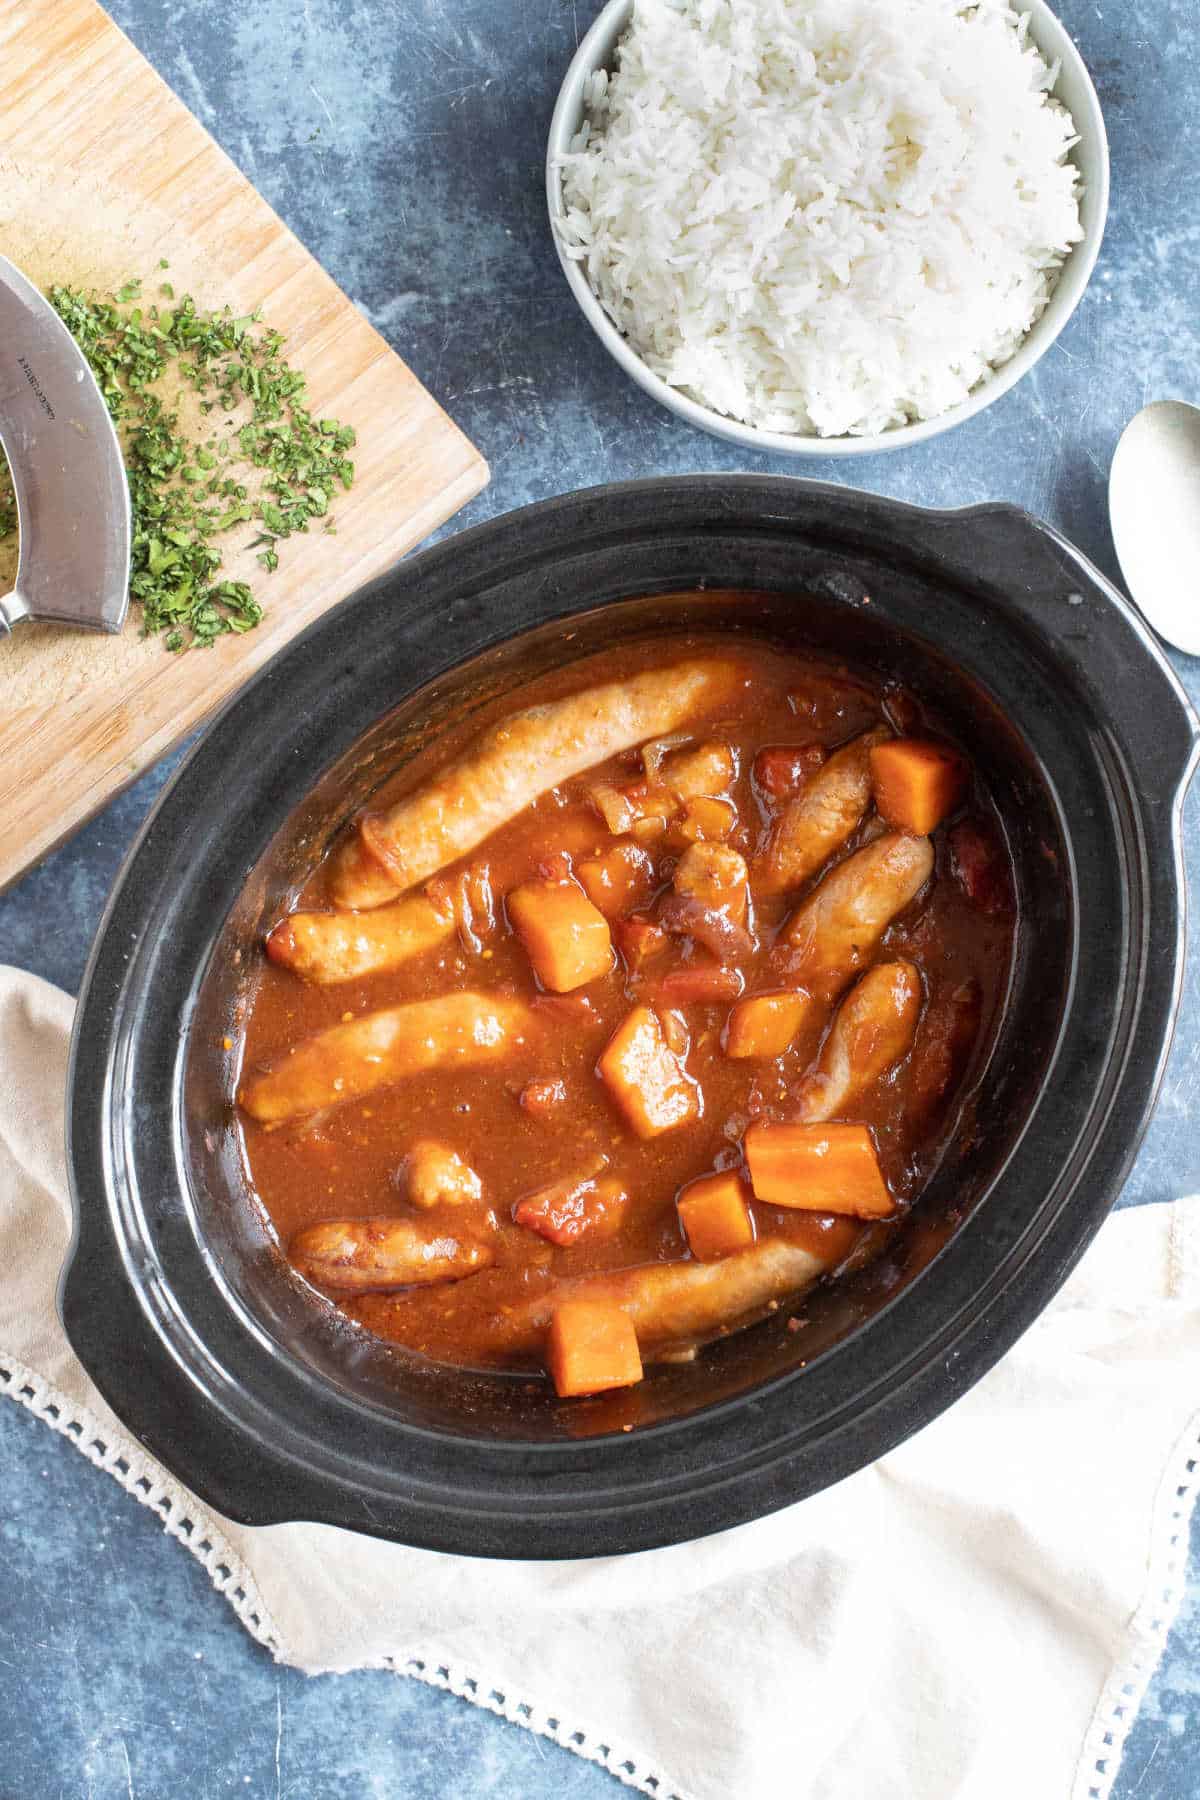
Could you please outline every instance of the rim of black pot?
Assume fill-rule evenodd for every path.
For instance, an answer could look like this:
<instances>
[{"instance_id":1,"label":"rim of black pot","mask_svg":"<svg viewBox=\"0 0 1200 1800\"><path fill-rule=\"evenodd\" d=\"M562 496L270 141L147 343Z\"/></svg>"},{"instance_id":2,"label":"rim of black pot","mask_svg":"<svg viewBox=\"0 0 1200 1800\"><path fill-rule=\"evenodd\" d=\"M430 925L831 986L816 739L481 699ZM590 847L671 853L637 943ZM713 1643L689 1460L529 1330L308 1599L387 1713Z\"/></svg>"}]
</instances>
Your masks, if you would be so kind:
<instances>
[{"instance_id":1,"label":"rim of black pot","mask_svg":"<svg viewBox=\"0 0 1200 1800\"><path fill-rule=\"evenodd\" d=\"M1059 533L1000 504L937 513L848 489L784 477L696 476L621 484L561 497L477 526L414 557L308 628L227 704L166 787L122 867L92 951L77 1011L69 1078L68 1155L77 1228L59 1292L63 1321L77 1353L116 1412L157 1457L216 1509L249 1524L313 1518L436 1549L504 1556L553 1557L644 1549L734 1525L811 1493L885 1453L981 1376L1047 1304L1107 1214L1135 1154L1161 1080L1182 978L1184 903L1178 817L1200 731L1174 674L1132 608ZM397 641L439 586L453 598L438 620L445 663L512 635L487 607L499 579L528 583L543 621L580 611L546 561L608 544L651 533L702 562L722 543L787 536L830 557L904 554L933 580L958 585L1053 655L1096 711L1092 747L1111 790L1129 908L1126 984L1083 1130L1046 1184L1032 1231L982 1221L971 1241L987 1275L969 1272L962 1254L974 1217L903 1296L811 1366L685 1418L579 1442L487 1442L396 1422L386 1432L361 1408L280 1360L230 1305L218 1271L199 1246L192 1281L209 1288L181 1303L161 1247L171 1242L172 1195L144 1192L143 1157L168 1141L184 1182L178 1079L169 1106L145 1107L128 1084L148 1006L171 1007L181 1040L201 970L173 969L156 937L179 905L180 872L203 881L216 806L248 874L283 815L386 708L355 680L362 645ZM238 808L236 772L261 742L266 720L279 740L251 809ZM324 692L324 738L289 762L289 743L303 739L306 700ZM256 1388L213 1344L271 1360L270 1381ZM871 1370L882 1327L892 1352ZM796 1422L797 1381L810 1405ZM1017 1179L1017 1153L999 1179Z\"/></svg>"}]
</instances>

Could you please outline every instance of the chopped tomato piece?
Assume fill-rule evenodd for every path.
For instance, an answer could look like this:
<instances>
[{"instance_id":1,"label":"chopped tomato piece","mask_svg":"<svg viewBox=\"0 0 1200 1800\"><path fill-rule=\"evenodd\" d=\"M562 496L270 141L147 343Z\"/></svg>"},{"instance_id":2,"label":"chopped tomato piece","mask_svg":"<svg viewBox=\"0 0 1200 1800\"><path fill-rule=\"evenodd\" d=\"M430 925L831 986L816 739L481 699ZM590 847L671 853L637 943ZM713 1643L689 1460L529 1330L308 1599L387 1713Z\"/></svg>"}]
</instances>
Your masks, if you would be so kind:
<instances>
[{"instance_id":1,"label":"chopped tomato piece","mask_svg":"<svg viewBox=\"0 0 1200 1800\"><path fill-rule=\"evenodd\" d=\"M908 1083L909 1100L914 1116L925 1122L936 1115L962 1077L978 1034L982 1013L982 995L978 981L968 980L934 1000L921 1023L912 1055Z\"/></svg>"},{"instance_id":2,"label":"chopped tomato piece","mask_svg":"<svg viewBox=\"0 0 1200 1800\"><path fill-rule=\"evenodd\" d=\"M701 1115L700 1093L666 1040L661 1021L651 1008L640 1004L629 1013L599 1059L598 1070L631 1128L640 1138L649 1138L691 1122Z\"/></svg>"},{"instance_id":3,"label":"chopped tomato piece","mask_svg":"<svg viewBox=\"0 0 1200 1800\"><path fill-rule=\"evenodd\" d=\"M887 823L918 835L928 835L958 806L966 789L967 771L964 760L956 751L925 739L900 738L876 746L870 750L871 778L876 809Z\"/></svg>"},{"instance_id":4,"label":"chopped tomato piece","mask_svg":"<svg viewBox=\"0 0 1200 1800\"><path fill-rule=\"evenodd\" d=\"M717 963L687 965L670 971L656 984L655 994L664 1004L672 1006L693 1003L721 1003L736 999L743 989L744 979L740 970Z\"/></svg>"},{"instance_id":5,"label":"chopped tomato piece","mask_svg":"<svg viewBox=\"0 0 1200 1800\"><path fill-rule=\"evenodd\" d=\"M643 1372L634 1323L619 1306L607 1302L579 1299L562 1301L552 1315L546 1347L546 1363L560 1397L584 1395L636 1384L642 1377Z\"/></svg>"},{"instance_id":6,"label":"chopped tomato piece","mask_svg":"<svg viewBox=\"0 0 1200 1800\"><path fill-rule=\"evenodd\" d=\"M647 918L635 916L617 921L613 927L613 935L623 960L631 971L638 970L667 947L668 941L667 935L661 927Z\"/></svg>"},{"instance_id":7,"label":"chopped tomato piece","mask_svg":"<svg viewBox=\"0 0 1200 1800\"><path fill-rule=\"evenodd\" d=\"M896 1206L887 1187L868 1127L857 1124L770 1124L758 1120L748 1128L743 1143L756 1198L789 1208L870 1218L890 1216Z\"/></svg>"},{"instance_id":8,"label":"chopped tomato piece","mask_svg":"<svg viewBox=\"0 0 1200 1800\"><path fill-rule=\"evenodd\" d=\"M820 769L826 759L826 752L822 745L814 743L796 747L771 747L761 750L753 761L753 778L756 786L769 799L783 799L795 797L812 775Z\"/></svg>"},{"instance_id":9,"label":"chopped tomato piece","mask_svg":"<svg viewBox=\"0 0 1200 1800\"><path fill-rule=\"evenodd\" d=\"M965 820L953 828L949 837L952 871L968 898L984 913L993 915L1010 911L1013 906L1012 889L1002 850L993 832L970 820Z\"/></svg>"},{"instance_id":10,"label":"chopped tomato piece","mask_svg":"<svg viewBox=\"0 0 1200 1800\"><path fill-rule=\"evenodd\" d=\"M728 1171L705 1176L689 1184L677 1199L678 1216L693 1256L702 1261L714 1260L750 1247L755 1239L754 1223L747 1204L748 1194L745 1182L736 1172Z\"/></svg>"},{"instance_id":11,"label":"chopped tomato piece","mask_svg":"<svg viewBox=\"0 0 1200 1800\"><path fill-rule=\"evenodd\" d=\"M628 1194L620 1182L611 1178L571 1178L554 1183L525 1198L514 1207L513 1218L518 1225L535 1232L560 1247L568 1246L584 1236L609 1236L619 1229L628 1204Z\"/></svg>"},{"instance_id":12,"label":"chopped tomato piece","mask_svg":"<svg viewBox=\"0 0 1200 1800\"><path fill-rule=\"evenodd\" d=\"M883 710L888 722L899 736L907 737L916 735L920 720L920 708L913 694L898 683L892 682L885 687L883 699Z\"/></svg>"},{"instance_id":13,"label":"chopped tomato piece","mask_svg":"<svg viewBox=\"0 0 1200 1800\"><path fill-rule=\"evenodd\" d=\"M789 991L753 995L738 1001L731 1011L726 1030L724 1051L732 1058L773 1058L783 1054L811 1011L813 1003L810 995L803 988Z\"/></svg>"},{"instance_id":14,"label":"chopped tomato piece","mask_svg":"<svg viewBox=\"0 0 1200 1800\"><path fill-rule=\"evenodd\" d=\"M654 866L645 850L635 843L623 840L595 857L578 862L575 873L590 901L610 920L646 902L653 894L656 884Z\"/></svg>"},{"instance_id":15,"label":"chopped tomato piece","mask_svg":"<svg viewBox=\"0 0 1200 1800\"><path fill-rule=\"evenodd\" d=\"M534 880L510 891L506 903L510 923L521 941L543 986L555 992L567 992L607 973L613 967L609 923L575 883Z\"/></svg>"}]
</instances>

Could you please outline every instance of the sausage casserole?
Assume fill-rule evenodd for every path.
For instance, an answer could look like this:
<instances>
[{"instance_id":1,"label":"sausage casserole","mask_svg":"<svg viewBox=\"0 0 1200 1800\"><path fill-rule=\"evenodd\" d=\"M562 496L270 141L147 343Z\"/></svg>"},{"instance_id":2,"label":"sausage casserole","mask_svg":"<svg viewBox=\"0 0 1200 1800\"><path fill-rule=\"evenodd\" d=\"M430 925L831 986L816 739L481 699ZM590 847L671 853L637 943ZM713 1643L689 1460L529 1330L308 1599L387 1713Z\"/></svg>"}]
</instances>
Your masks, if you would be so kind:
<instances>
[{"instance_id":1,"label":"sausage casserole","mask_svg":"<svg viewBox=\"0 0 1200 1800\"><path fill-rule=\"evenodd\" d=\"M247 1025L237 1106L252 1183L294 1268L360 1327L443 1363L548 1372L561 1395L589 1394L637 1382L647 1361L682 1358L873 1255L918 1197L953 1130L1007 990L1015 926L1012 879L999 820L970 758L906 692L750 637L714 635L622 644L490 706L415 755L377 808L352 823L289 914L274 921Z\"/></svg>"}]
</instances>

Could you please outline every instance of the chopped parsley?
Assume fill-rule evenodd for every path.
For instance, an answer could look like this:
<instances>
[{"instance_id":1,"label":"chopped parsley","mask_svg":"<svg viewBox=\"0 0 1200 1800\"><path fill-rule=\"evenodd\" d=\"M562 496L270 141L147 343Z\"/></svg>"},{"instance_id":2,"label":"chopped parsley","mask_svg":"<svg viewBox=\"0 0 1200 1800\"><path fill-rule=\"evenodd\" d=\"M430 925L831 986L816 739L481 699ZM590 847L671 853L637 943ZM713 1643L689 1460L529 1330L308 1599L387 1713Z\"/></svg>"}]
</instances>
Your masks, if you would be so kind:
<instances>
[{"instance_id":1,"label":"chopped parsley","mask_svg":"<svg viewBox=\"0 0 1200 1800\"><path fill-rule=\"evenodd\" d=\"M352 486L354 430L333 419L314 419L307 408L305 376L283 360L284 338L262 324L259 316L200 312L188 295L177 301L169 282L160 283L162 305L141 303L141 284L134 279L109 298L58 285L47 296L89 361L120 435L128 474L132 510L131 599L140 610L142 636L162 633L167 650L209 645L222 634L251 630L264 610L248 583L225 574L223 551L214 540L255 522L259 533L236 550L254 552L257 565L268 574L279 566L277 544L318 520L331 532L334 495ZM16 529L15 502L7 469L0 455L0 540ZM188 392L204 426L188 426L180 416Z\"/></svg>"},{"instance_id":2,"label":"chopped parsley","mask_svg":"<svg viewBox=\"0 0 1200 1800\"><path fill-rule=\"evenodd\" d=\"M1 452L0 455L0 542L17 530L16 504L8 469Z\"/></svg>"}]
</instances>

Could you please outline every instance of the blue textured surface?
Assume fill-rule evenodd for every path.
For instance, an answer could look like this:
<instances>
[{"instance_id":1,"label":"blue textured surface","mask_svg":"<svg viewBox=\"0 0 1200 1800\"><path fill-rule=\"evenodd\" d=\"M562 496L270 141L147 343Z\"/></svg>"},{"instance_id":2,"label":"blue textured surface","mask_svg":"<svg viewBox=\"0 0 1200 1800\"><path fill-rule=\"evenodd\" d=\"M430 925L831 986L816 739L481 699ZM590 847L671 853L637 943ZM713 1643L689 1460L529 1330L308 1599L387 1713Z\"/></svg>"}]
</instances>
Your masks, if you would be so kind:
<instances>
[{"instance_id":1,"label":"blue textured surface","mask_svg":"<svg viewBox=\"0 0 1200 1800\"><path fill-rule=\"evenodd\" d=\"M1037 371L986 414L930 446L853 465L795 465L741 453L678 424L618 375L569 301L548 236L541 195L541 154L559 77L596 6L576 0L262 0L235 10L224 0L115 0L118 21L490 458L494 481L453 527L577 485L656 472L768 467L873 488L919 503L948 506L995 498L1014 500L1060 525L1110 576L1117 573L1104 509L1107 469L1121 426L1147 398L1198 396L1200 241L1194 206L1200 136L1194 0L1146 0L1138 7L1063 0L1059 11L1087 58L1106 109L1114 162L1113 212L1099 270L1076 319ZM201 1571L143 1510L23 1411L0 1410L0 1794L6 1797L386 1796L417 1800L453 1795L616 1800L612 1778L462 1702L380 1673L310 1681L273 1665L242 1632ZM136 828L172 766L169 759L0 901L0 955L75 990L108 887ZM1183 1800L1200 1792L1200 1581L1195 1582L1138 1720L1116 1792L1124 1800ZM1200 1185L1194 1115L1200 1090L1200 960L1195 926L1184 1013L1161 1104L1125 1194L1126 1204L1167 1198ZM1200 878L1200 795L1185 816L1193 893ZM1178 659L1185 683L1200 698L1200 664Z\"/></svg>"}]
</instances>

